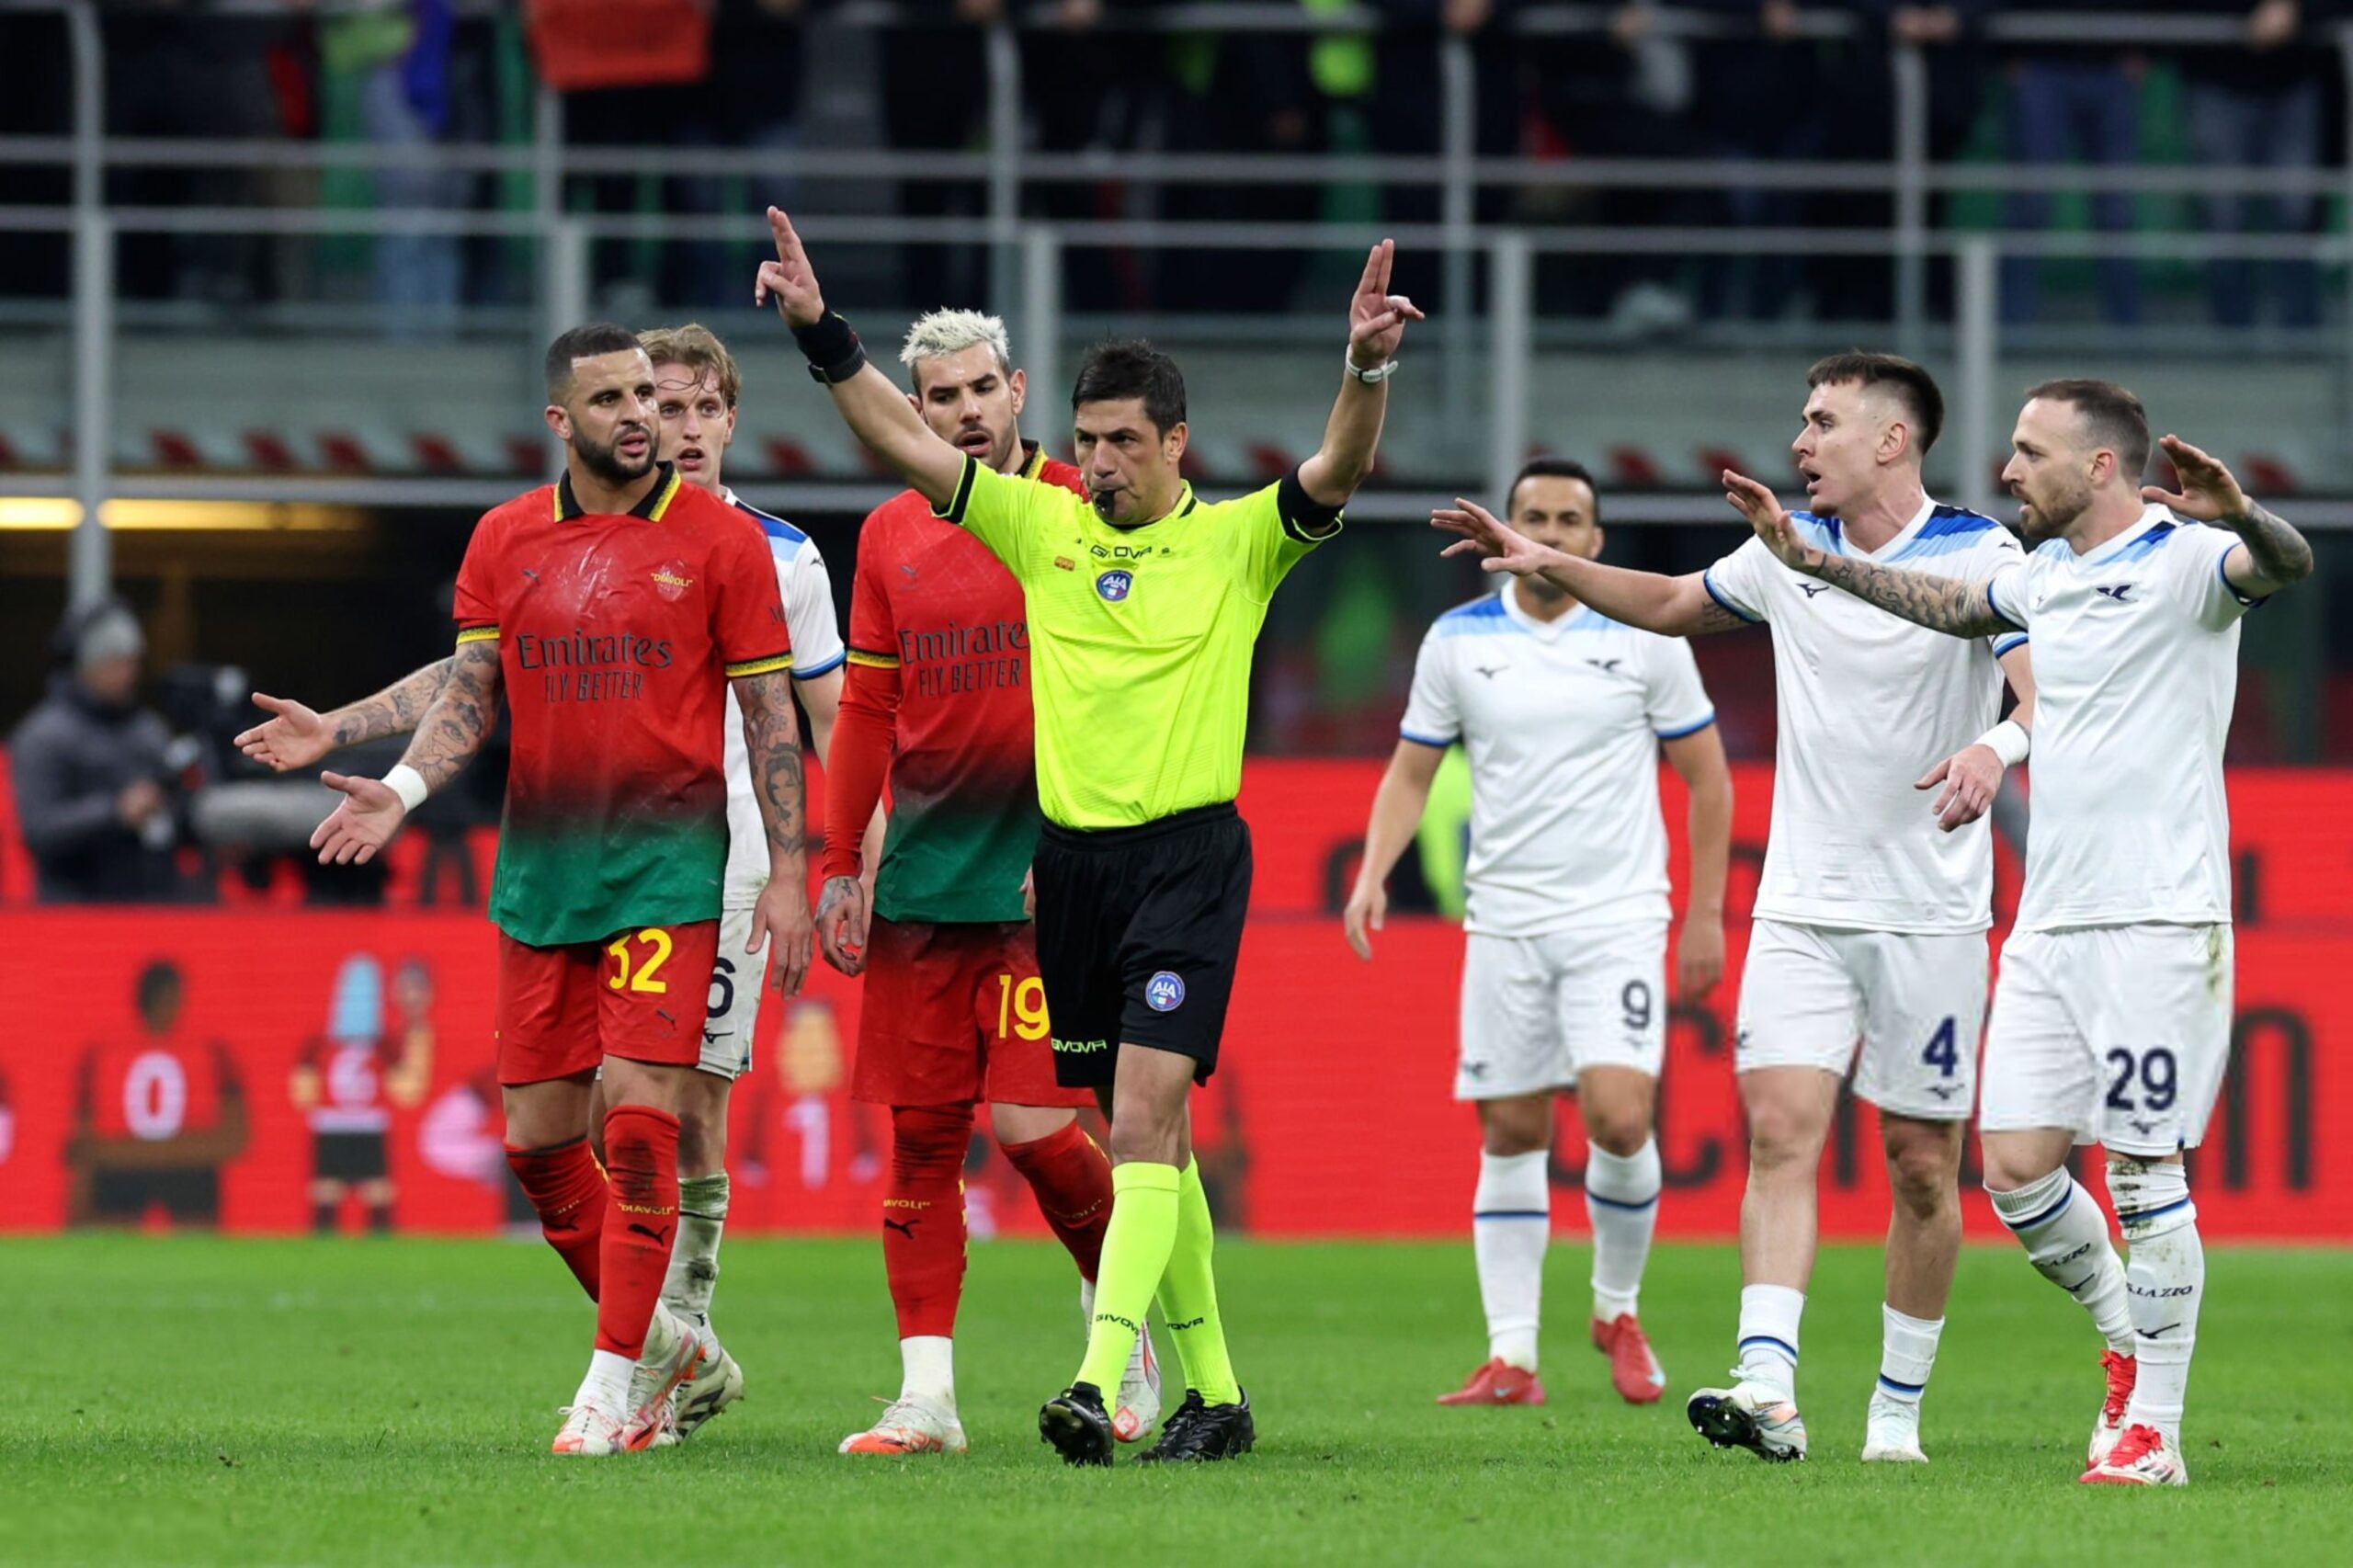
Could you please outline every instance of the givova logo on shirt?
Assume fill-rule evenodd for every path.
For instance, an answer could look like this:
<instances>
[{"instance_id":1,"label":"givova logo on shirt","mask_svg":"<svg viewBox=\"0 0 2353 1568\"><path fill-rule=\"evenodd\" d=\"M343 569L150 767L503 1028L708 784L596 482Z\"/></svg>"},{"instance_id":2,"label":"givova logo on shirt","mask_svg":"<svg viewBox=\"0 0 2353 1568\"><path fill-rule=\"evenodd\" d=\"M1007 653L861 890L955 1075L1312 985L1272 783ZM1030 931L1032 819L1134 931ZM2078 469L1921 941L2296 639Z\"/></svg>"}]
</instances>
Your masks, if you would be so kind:
<instances>
[{"instance_id":1,"label":"givova logo on shirt","mask_svg":"<svg viewBox=\"0 0 2353 1568\"><path fill-rule=\"evenodd\" d=\"M1127 570L1110 570L1100 574L1096 580L1096 588L1100 597L1109 602L1120 602L1130 596L1134 575Z\"/></svg>"}]
</instances>

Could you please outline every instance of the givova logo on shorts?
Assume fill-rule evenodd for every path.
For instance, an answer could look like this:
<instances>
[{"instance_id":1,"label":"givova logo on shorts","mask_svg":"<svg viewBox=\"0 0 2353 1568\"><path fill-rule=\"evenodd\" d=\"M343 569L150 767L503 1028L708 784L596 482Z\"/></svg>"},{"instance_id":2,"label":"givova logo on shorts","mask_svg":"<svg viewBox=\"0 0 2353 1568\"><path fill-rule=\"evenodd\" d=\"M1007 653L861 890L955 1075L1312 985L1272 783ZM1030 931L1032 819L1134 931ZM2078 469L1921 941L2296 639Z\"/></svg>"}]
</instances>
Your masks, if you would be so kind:
<instances>
[{"instance_id":1,"label":"givova logo on shorts","mask_svg":"<svg viewBox=\"0 0 2353 1568\"><path fill-rule=\"evenodd\" d=\"M1186 987L1183 979L1172 971L1161 971L1153 975L1144 988L1144 996L1148 1006L1156 1012L1168 1013L1181 1006L1186 996Z\"/></svg>"}]
</instances>

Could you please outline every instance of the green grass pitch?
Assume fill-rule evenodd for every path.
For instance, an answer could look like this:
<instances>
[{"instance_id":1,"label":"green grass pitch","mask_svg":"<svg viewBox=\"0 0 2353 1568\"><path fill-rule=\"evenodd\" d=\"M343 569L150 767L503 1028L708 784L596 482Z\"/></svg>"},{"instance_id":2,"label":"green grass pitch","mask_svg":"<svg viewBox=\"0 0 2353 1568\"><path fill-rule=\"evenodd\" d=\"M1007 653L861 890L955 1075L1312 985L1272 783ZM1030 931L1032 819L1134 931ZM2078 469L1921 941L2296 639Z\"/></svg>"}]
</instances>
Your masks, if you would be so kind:
<instances>
[{"instance_id":1,"label":"green grass pitch","mask_svg":"<svg viewBox=\"0 0 2353 1568\"><path fill-rule=\"evenodd\" d=\"M1236 1364L1258 1408L1259 1451L1239 1463L1184 1472L1066 1471L1035 1437L1034 1409L1074 1368L1080 1331L1073 1275L1051 1245L1003 1243L975 1248L960 1328L960 1403L974 1447L964 1460L847 1460L833 1449L896 1384L896 1352L875 1244L729 1241L714 1320L748 1371L750 1396L685 1448L604 1462L555 1460L544 1449L585 1359L590 1312L542 1247L488 1242L274 1242L83 1237L0 1242L16 1347L0 1370L0 1558L11 1562L889 1563L1738 1563L2304 1562L2337 1559L2353 1509L2353 1254L2213 1249L2191 1405L2187 1493L2144 1494L2073 1485L2099 1387L2089 1325L2011 1249L1969 1249L1926 1413L1930 1467L1863 1467L1855 1458L1878 1350L1878 1256L1868 1248L1826 1251L1813 1290L1801 1389L1814 1459L1782 1468L1706 1449L1681 1418L1682 1395L1722 1376L1730 1352L1738 1270L1729 1246L1664 1246L1652 1263L1644 1315L1670 1376L1668 1399L1646 1410L1619 1404L1584 1337L1586 1252L1558 1244L1551 1256L1544 1410L1438 1410L1430 1402L1478 1360L1483 1346L1468 1245L1225 1245L1220 1280Z\"/></svg>"}]
</instances>

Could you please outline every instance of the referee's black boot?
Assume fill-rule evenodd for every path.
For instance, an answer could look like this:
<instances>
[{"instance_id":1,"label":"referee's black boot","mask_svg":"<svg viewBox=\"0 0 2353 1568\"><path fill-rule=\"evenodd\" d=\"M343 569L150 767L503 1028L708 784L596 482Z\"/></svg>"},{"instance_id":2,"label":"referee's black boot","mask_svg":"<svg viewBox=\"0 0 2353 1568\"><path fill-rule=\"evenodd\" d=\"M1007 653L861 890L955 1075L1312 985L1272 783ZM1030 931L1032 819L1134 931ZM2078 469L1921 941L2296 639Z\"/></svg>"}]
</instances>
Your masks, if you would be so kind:
<instances>
[{"instance_id":1,"label":"referee's black boot","mask_svg":"<svg viewBox=\"0 0 2353 1568\"><path fill-rule=\"evenodd\" d=\"M1068 1465L1111 1465L1114 1438L1110 1421L1101 1392L1092 1384L1078 1381L1041 1407L1039 1423L1041 1439L1054 1447Z\"/></svg>"},{"instance_id":2,"label":"referee's black boot","mask_svg":"<svg viewBox=\"0 0 2353 1568\"><path fill-rule=\"evenodd\" d=\"M1180 1408L1165 1422L1159 1437L1153 1448L1139 1457L1138 1462L1209 1462L1238 1457L1250 1451L1255 1444L1255 1424L1245 1390L1237 1403L1209 1407L1197 1391L1188 1390Z\"/></svg>"}]
</instances>

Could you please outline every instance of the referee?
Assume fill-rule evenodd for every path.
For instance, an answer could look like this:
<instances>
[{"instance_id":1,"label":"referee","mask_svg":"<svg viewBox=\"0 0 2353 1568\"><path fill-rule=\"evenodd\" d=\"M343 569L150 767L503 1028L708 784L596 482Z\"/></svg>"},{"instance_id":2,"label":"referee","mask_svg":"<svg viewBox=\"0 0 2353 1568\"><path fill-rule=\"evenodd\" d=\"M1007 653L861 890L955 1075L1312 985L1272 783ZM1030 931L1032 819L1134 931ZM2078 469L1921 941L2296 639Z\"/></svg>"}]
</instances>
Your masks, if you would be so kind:
<instances>
[{"instance_id":1,"label":"referee","mask_svg":"<svg viewBox=\"0 0 2353 1568\"><path fill-rule=\"evenodd\" d=\"M1035 861L1039 955L1060 1083L1093 1088L1109 1119L1114 1196L1085 1359L1074 1382L1040 1410L1040 1433L1072 1464L1109 1464L1113 1437L1102 1391L1116 1386L1155 1296L1182 1359L1188 1392L1143 1460L1205 1462L1246 1453L1255 1440L1251 1411L1229 1363L1215 1296L1211 1220L1190 1145L1188 1094L1214 1070L1253 873L1248 829L1236 814L1252 650L1272 593L1293 564L1340 528L1342 506L1371 468L1404 324L1423 312L1389 290L1394 243L1374 245L1351 302L1345 377L1319 450L1282 481L1234 502L1200 503L1179 472L1188 437L1184 380L1173 362L1142 342L1099 345L1088 357L1073 392L1075 453L1092 497L1006 478L932 434L902 392L868 360L847 322L827 312L807 254L784 212L768 209L778 260L761 265L756 299L774 295L799 345L855 434L934 505L998 554L1024 590L1035 682L1036 766L1045 825Z\"/></svg>"}]
</instances>

